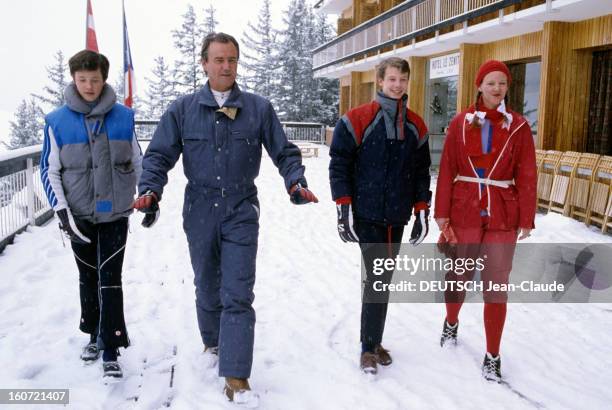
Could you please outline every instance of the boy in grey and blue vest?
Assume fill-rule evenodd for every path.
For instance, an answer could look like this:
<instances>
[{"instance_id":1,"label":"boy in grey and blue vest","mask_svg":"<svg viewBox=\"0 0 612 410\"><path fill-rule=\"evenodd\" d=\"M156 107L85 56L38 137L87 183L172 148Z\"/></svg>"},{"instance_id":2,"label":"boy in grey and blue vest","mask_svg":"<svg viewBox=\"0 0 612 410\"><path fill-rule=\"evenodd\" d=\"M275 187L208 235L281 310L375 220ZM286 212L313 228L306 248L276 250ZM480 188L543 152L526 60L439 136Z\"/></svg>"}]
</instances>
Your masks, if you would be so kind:
<instances>
[{"instance_id":1,"label":"boy in grey and blue vest","mask_svg":"<svg viewBox=\"0 0 612 410\"><path fill-rule=\"evenodd\" d=\"M85 49L68 60L73 81L65 90L65 105L48 114L45 119L44 140L41 162L41 177L49 202L59 218L60 229L70 241L79 271L81 308L80 329L91 336L80 357L86 361L96 360L103 349L104 377L121 378L122 372L117 357L119 347L127 347L129 342L124 319L121 274L128 227L128 217L132 212L131 206L142 167L142 154L134 133L134 115L132 110L116 102L115 91L106 83L110 63L104 55Z\"/></svg>"}]
</instances>

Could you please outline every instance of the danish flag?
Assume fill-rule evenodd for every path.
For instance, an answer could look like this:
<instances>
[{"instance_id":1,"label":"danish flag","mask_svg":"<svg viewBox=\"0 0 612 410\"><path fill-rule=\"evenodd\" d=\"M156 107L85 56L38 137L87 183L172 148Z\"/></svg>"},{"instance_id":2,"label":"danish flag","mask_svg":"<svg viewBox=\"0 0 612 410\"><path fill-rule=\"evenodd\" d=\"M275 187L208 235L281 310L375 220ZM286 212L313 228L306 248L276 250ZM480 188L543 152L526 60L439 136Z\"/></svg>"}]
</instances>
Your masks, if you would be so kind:
<instances>
[{"instance_id":1,"label":"danish flag","mask_svg":"<svg viewBox=\"0 0 612 410\"><path fill-rule=\"evenodd\" d=\"M91 1L87 0L87 8L86 31L86 49L98 52L98 47L93 16Z\"/></svg>"}]
</instances>

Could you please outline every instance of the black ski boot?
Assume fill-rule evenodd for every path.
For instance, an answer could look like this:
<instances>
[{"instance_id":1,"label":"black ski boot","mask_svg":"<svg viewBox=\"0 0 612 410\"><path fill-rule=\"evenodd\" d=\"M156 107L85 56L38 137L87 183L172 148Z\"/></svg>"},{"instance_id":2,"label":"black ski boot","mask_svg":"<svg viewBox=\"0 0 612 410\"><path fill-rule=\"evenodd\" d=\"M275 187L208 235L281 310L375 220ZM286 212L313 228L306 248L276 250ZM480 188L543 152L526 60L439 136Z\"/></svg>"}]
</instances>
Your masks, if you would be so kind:
<instances>
[{"instance_id":1,"label":"black ski boot","mask_svg":"<svg viewBox=\"0 0 612 410\"><path fill-rule=\"evenodd\" d=\"M100 351L97 346L96 342L90 342L84 347L80 356L81 360L88 362L94 361L98 359L100 355Z\"/></svg>"},{"instance_id":2,"label":"black ski boot","mask_svg":"<svg viewBox=\"0 0 612 410\"><path fill-rule=\"evenodd\" d=\"M442 333L440 340L440 346L443 347L447 342L453 345L457 345L457 341L458 321L456 324L452 325L449 324L445 318Z\"/></svg>"},{"instance_id":3,"label":"black ski boot","mask_svg":"<svg viewBox=\"0 0 612 410\"><path fill-rule=\"evenodd\" d=\"M118 349L105 349L103 355L103 372L104 370L103 379L107 382L112 383L121 380L123 376L123 373L120 365L117 360L119 354Z\"/></svg>"},{"instance_id":4,"label":"black ski boot","mask_svg":"<svg viewBox=\"0 0 612 410\"><path fill-rule=\"evenodd\" d=\"M501 359L499 355L493 357L488 351L484 358L482 369L482 373L484 378L489 381L492 381L497 383L501 383L502 379L501 372Z\"/></svg>"},{"instance_id":5,"label":"black ski boot","mask_svg":"<svg viewBox=\"0 0 612 410\"><path fill-rule=\"evenodd\" d=\"M105 381L111 382L122 380L123 374L120 364L116 361L104 361L103 364L103 370L104 372L103 377Z\"/></svg>"}]
</instances>

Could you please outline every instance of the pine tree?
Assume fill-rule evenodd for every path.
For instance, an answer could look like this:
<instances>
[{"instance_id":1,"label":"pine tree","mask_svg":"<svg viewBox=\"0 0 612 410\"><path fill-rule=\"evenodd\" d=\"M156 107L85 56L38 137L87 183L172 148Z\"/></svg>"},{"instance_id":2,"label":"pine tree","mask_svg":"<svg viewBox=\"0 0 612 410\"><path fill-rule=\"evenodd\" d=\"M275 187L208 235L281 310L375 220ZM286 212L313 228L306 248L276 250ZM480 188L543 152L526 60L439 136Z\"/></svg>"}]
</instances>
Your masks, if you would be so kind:
<instances>
[{"instance_id":1,"label":"pine tree","mask_svg":"<svg viewBox=\"0 0 612 410\"><path fill-rule=\"evenodd\" d=\"M183 22L180 28L172 31L172 35L174 40L174 45L181 55L174 63L173 73L174 82L173 86L176 97L183 94L197 92L203 84L202 75L202 69L200 63L200 52L201 46L204 36L204 30L201 24L198 23L197 16L192 5L188 5L188 10L183 16Z\"/></svg>"},{"instance_id":2,"label":"pine tree","mask_svg":"<svg viewBox=\"0 0 612 410\"><path fill-rule=\"evenodd\" d=\"M162 56L155 57L155 65L152 72L153 78L147 77L148 89L146 93L148 102L146 111L148 119L159 119L173 100L174 94L168 66Z\"/></svg>"},{"instance_id":3,"label":"pine tree","mask_svg":"<svg viewBox=\"0 0 612 410\"><path fill-rule=\"evenodd\" d=\"M312 68L313 49L330 39L333 35L333 30L322 15L316 16L305 0L292 0L286 12L283 20L286 26L279 48L278 59L280 63L279 79L282 86L279 91L280 103L279 115L283 120L294 121L321 122L331 125L337 120L338 100L338 81L320 78L314 78Z\"/></svg>"},{"instance_id":4,"label":"pine tree","mask_svg":"<svg viewBox=\"0 0 612 410\"><path fill-rule=\"evenodd\" d=\"M281 68L279 78L282 85L279 91L279 116L286 121L311 121L315 118L313 105L317 103L315 85L313 78L312 69L311 39L314 32L314 17L307 5L305 0L291 0L288 8L283 19L286 27L279 49L279 60Z\"/></svg>"},{"instance_id":5,"label":"pine tree","mask_svg":"<svg viewBox=\"0 0 612 410\"><path fill-rule=\"evenodd\" d=\"M248 90L261 95L271 100L276 105L278 98L278 85L275 79L278 74L279 65L276 56L276 34L271 23L270 0L263 0L259 13L256 26L249 22L246 30L243 35L242 42L244 50L242 54L242 64L246 71L242 77Z\"/></svg>"},{"instance_id":6,"label":"pine tree","mask_svg":"<svg viewBox=\"0 0 612 410\"><path fill-rule=\"evenodd\" d=\"M122 68L117 71L116 76L115 82L111 85L115 93L117 98L117 102L122 103L123 103L124 99L125 76Z\"/></svg>"},{"instance_id":7,"label":"pine tree","mask_svg":"<svg viewBox=\"0 0 612 410\"><path fill-rule=\"evenodd\" d=\"M34 145L42 143L43 122L41 120L43 116L41 108L36 103L33 98L29 103L24 99L18 107L15 117L15 121L10 121L10 140L9 144L2 143L8 148L13 149Z\"/></svg>"},{"instance_id":8,"label":"pine tree","mask_svg":"<svg viewBox=\"0 0 612 410\"><path fill-rule=\"evenodd\" d=\"M115 92L116 98L117 103L124 104L125 92L125 74L122 67L117 72L117 76L115 82L111 86ZM143 109L143 104L138 94L134 94L132 101L132 106L131 108L137 115L142 113Z\"/></svg>"},{"instance_id":9,"label":"pine tree","mask_svg":"<svg viewBox=\"0 0 612 410\"><path fill-rule=\"evenodd\" d=\"M54 55L55 61L53 65L46 67L47 76L51 83L43 88L46 95L32 94L32 96L35 100L47 105L48 111L61 107L64 103L64 91L69 83L69 77L67 74L67 66L62 51L58 50Z\"/></svg>"},{"instance_id":10,"label":"pine tree","mask_svg":"<svg viewBox=\"0 0 612 410\"><path fill-rule=\"evenodd\" d=\"M216 27L219 22L215 19L215 15L216 11L212 4L211 3L207 9L205 9L205 13L206 17L205 18L204 33L205 35L216 32Z\"/></svg>"},{"instance_id":11,"label":"pine tree","mask_svg":"<svg viewBox=\"0 0 612 410\"><path fill-rule=\"evenodd\" d=\"M339 80L322 77L314 79L316 84L315 88L318 92L319 96L318 100L320 103L315 106L315 111L314 120L331 126L335 125L338 119L339 107ZM327 15L320 13L315 16L315 29L313 37L313 41L310 48L312 50L329 41L335 37L335 30L327 21Z\"/></svg>"}]
</instances>

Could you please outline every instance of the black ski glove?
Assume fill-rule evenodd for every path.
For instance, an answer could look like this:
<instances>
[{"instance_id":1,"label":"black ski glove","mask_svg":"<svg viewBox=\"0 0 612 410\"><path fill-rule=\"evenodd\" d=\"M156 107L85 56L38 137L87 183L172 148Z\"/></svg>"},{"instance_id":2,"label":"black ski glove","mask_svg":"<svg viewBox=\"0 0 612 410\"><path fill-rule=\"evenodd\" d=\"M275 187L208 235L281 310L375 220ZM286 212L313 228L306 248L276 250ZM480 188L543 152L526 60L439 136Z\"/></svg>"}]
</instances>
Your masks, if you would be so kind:
<instances>
[{"instance_id":1,"label":"black ski glove","mask_svg":"<svg viewBox=\"0 0 612 410\"><path fill-rule=\"evenodd\" d=\"M415 222L414 222L409 242L415 246L419 245L424 239L427 235L429 230L429 216L430 212L428 208L426 209L422 209L415 213Z\"/></svg>"},{"instance_id":2,"label":"black ski glove","mask_svg":"<svg viewBox=\"0 0 612 410\"><path fill-rule=\"evenodd\" d=\"M354 229L354 224L353 217L352 206L349 202L349 204L336 204L337 212L337 216L338 220L337 225L340 238L345 242L358 242L359 239Z\"/></svg>"},{"instance_id":3,"label":"black ski glove","mask_svg":"<svg viewBox=\"0 0 612 410\"><path fill-rule=\"evenodd\" d=\"M92 243L90 239L80 232L69 209L63 208L64 209L57 210L56 213L60 221L59 224L60 231L63 233L66 238L73 242L80 244L87 244Z\"/></svg>"},{"instance_id":4,"label":"black ski glove","mask_svg":"<svg viewBox=\"0 0 612 410\"><path fill-rule=\"evenodd\" d=\"M145 217L143 219L141 223L143 227L148 228L152 227L157 221L159 217L160 213L158 202L159 196L154 192L148 189L144 194L140 196L135 200L133 204L133 208L145 213Z\"/></svg>"}]
</instances>

